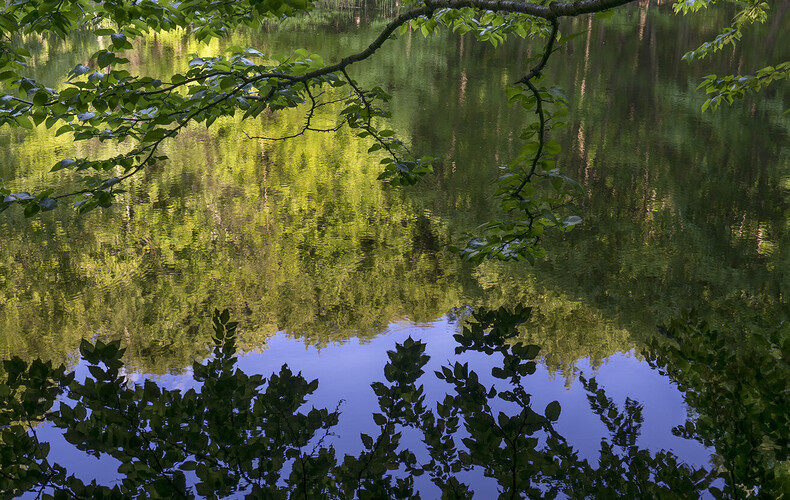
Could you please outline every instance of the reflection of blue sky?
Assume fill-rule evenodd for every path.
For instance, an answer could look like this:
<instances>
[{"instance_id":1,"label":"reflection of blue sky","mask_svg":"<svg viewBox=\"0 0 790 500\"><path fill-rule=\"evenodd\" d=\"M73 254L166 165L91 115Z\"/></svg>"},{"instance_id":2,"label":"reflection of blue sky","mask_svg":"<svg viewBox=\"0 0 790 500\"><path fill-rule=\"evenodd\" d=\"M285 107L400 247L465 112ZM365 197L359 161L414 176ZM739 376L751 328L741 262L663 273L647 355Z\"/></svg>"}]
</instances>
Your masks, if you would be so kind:
<instances>
[{"instance_id":1,"label":"reflection of blue sky","mask_svg":"<svg viewBox=\"0 0 790 500\"><path fill-rule=\"evenodd\" d=\"M332 441L339 453L359 453L362 448L358 435L362 432L375 436L378 430L370 417L376 407L376 398L369 386L372 381L383 380L383 367L387 360L386 352L409 336L427 343L426 353L431 357L422 380L425 385L427 401L436 401L442 398L450 386L433 376L433 372L449 362L460 358L478 372L483 383L489 385L495 380L490 375L492 360L483 354L475 353L458 356L454 355L456 326L442 319L430 323L417 324L399 323L390 325L388 333L363 344L355 338L344 344L331 344L320 350L278 334L269 341L265 352L246 356L238 363L246 372L269 373L285 363L309 379L319 378L320 383L312 403L332 409L339 399L345 399L341 419L334 433L343 438ZM669 380L632 355L617 354L609 358L597 371L593 371L586 360L580 360L577 366L586 377L595 376L610 397L622 407L627 396L644 404L644 423L638 445L654 452L663 449L671 450L688 464L707 467L711 451L696 442L674 436L670 429L685 422L686 408L681 394ZM593 463L597 460L600 441L607 433L605 426L590 409L581 383L577 379L567 388L563 377L555 376L542 366L526 381L527 390L533 395L533 408L540 413L550 401L559 400L563 411L556 428L579 452L580 457ZM468 478L478 494L487 490L480 482L484 478ZM404 444L410 445L408 433L404 433Z\"/></svg>"},{"instance_id":2,"label":"reflection of blue sky","mask_svg":"<svg viewBox=\"0 0 790 500\"><path fill-rule=\"evenodd\" d=\"M333 409L342 399L340 423L333 430L334 435L328 442L335 446L338 456L348 453L358 454L362 449L359 433L376 436L378 429L370 417L377 407L376 398L370 386L373 381L384 381L383 368L388 359L386 353L409 336L427 343L426 352L430 357L423 380L428 402L434 402L442 398L450 387L432 374L443 365L459 359L478 372L483 383L490 385L494 380L489 373L494 360L482 354L474 353L456 357L454 336L459 327L443 318L431 323L414 324L406 322L391 323L386 334L364 342L354 338L342 344L333 343L319 349L280 333L271 338L263 351L241 355L237 366L248 374L259 373L267 376L285 364L309 380L319 378L319 386L310 404ZM643 403L645 420L638 445L654 451L669 449L690 465L707 466L710 451L699 444L673 436L670 428L685 422L686 410L681 394L667 379L634 356L618 354L609 358L595 372L586 360L580 360L577 366L586 377L595 376L608 395L621 406L628 396ZM540 366L536 373L527 377L525 385L533 397L533 408L540 413L550 401L559 400L563 409L556 428L579 451L580 457L596 463L601 438L606 437L606 428L590 410L582 384L575 379L568 388L564 379ZM117 477L115 460L107 457L96 459L70 447L57 434L56 430L48 426L39 431L41 439L52 442L52 460L67 465L69 470L85 481L94 478L107 485ZM183 390L197 386L190 369L181 375L170 375L154 378L163 387ZM480 495L493 494L494 485L480 475L464 477ZM402 443L416 451L420 449L416 432L404 432ZM427 476L422 476L417 483L426 487L425 496L431 498L433 493ZM83 378L88 372L83 362L76 367L77 378ZM141 383L145 376L128 373L128 379Z\"/></svg>"}]
</instances>

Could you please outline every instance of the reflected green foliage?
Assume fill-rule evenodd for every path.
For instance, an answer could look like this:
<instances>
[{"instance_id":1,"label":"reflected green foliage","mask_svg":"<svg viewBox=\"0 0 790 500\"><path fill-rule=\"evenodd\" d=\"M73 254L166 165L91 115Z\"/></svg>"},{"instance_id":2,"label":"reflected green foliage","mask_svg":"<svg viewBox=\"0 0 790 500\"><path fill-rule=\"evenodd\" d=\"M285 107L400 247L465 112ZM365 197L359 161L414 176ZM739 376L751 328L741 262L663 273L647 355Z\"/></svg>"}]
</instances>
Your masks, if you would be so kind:
<instances>
[{"instance_id":1,"label":"reflected green foliage","mask_svg":"<svg viewBox=\"0 0 790 500\"><path fill-rule=\"evenodd\" d=\"M129 362L153 372L181 369L205 354L205 337L196 334L205 316L204 305L224 295L245 318L246 329L239 343L246 349L259 348L278 329L321 344L355 335L366 337L381 333L391 321L407 318L427 322L461 301L460 264L444 247L449 241L448 227L430 212L423 212L399 192L385 192L377 181L375 169L365 169L358 158L365 153L348 133L294 139L301 152L295 159L290 144L246 140L235 122L218 123L210 132L187 132L167 176L146 178L143 185L133 185L134 194L147 201L89 221L70 215L35 222L15 215L8 225L19 224L25 231L16 231L0 261L0 280L4 280L0 334L7 353L48 356L63 361L86 329L127 342ZM299 122L299 113L273 123L246 127L247 133L278 135ZM225 158L221 168L205 172L205 158ZM28 253L29 237L46 242L38 253ZM24 276L35 269L44 278L30 282ZM11 337L12 331L32 333ZM83 234L82 238L67 238L68 234Z\"/></svg>"},{"instance_id":2,"label":"reflected green foliage","mask_svg":"<svg viewBox=\"0 0 790 500\"><path fill-rule=\"evenodd\" d=\"M208 130L189 129L168 152L172 158L167 171L151 173L131 183L129 196L138 201L86 220L60 211L48 219L26 220L20 214L6 213L10 238L1 268L6 292L0 296L6 357L16 354L31 359L39 355L65 361L86 329L126 342L128 363L153 373L180 370L205 354L205 338L196 332L205 318L204 305L232 293L235 311L244 316L246 326L239 343L246 349L258 349L273 332L282 330L320 344L355 336L376 336L395 320L430 321L462 302L478 300L477 283L446 248L453 233L444 213L427 210L422 198L383 188L376 182L377 170L365 165L365 147L344 130L334 135L315 134L285 142L249 140L243 134L279 137L299 129L302 113L280 113L276 119L241 125L235 120L220 120ZM18 143L9 135L8 160L22 179L38 179L33 149L73 147L64 139L37 129L37 136ZM158 52L147 54L148 60L157 64L184 40L161 38ZM413 50L413 59L430 65L437 46L424 46ZM483 119L487 114L464 107L469 119ZM34 254L27 251L31 239L43 242ZM398 62L397 52L387 52L387 64ZM468 145L458 143L464 152L471 153ZM329 116L337 106L324 108ZM27 332L16 336L6 335L13 331ZM29 281L30 272L41 278ZM482 135L493 140L493 132Z\"/></svg>"},{"instance_id":3,"label":"reflected green foliage","mask_svg":"<svg viewBox=\"0 0 790 500\"><path fill-rule=\"evenodd\" d=\"M486 306L492 308L510 307L512 303L533 303L532 313L519 330L518 339L522 342L541 346L541 362L551 370L556 371L564 377L569 385L579 374L576 366L577 360L588 360L594 368L615 352L627 352L636 347L640 341L638 329L625 327L613 320L607 309L588 305L560 288L547 284L541 274L544 270L542 265L537 266L541 273L529 272L525 269L499 263L493 264L489 263L480 266L473 271L473 275L483 290ZM565 283L561 285L572 292L575 288ZM554 274L554 279L563 278L563 274Z\"/></svg>"},{"instance_id":4,"label":"reflected green foliage","mask_svg":"<svg viewBox=\"0 0 790 500\"><path fill-rule=\"evenodd\" d=\"M39 124L56 131L55 135L71 134L73 141L111 142L121 146L108 155L84 155L62 158L49 171L67 170L81 174L80 187L55 194L51 187L33 194L27 191L13 192L4 186L0 187L0 212L19 205L27 218L56 208L60 200L81 196L74 204L80 214L109 206L126 191L123 182L145 169L151 169L169 158L162 152L168 142L196 123L211 127L218 118L240 116L244 121L288 109L307 107L305 122L298 132L282 139L297 137L307 132L336 131L346 125L373 143L368 152L386 152L379 178L396 185L411 185L433 169L431 156L415 156L382 120L391 116L382 106L390 97L379 85L364 89L348 75L349 66L369 59L387 41L414 29L427 36L438 27L451 28L497 46L509 36L527 37L540 36L546 23L553 25L541 68L550 57L560 18L585 15L615 7L632 0L599 0L552 9L542 5L526 3L506 8L484 1L480 5L462 4L451 7L430 0L410 7L387 23L364 50L342 56L339 62L325 65L322 55L291 46L288 54L266 54L255 48L229 47L230 56L192 57L186 70L167 75L136 75L127 69L136 39L152 34L186 31L197 42L225 36L232 28L262 25L265 19L286 18L310 9L309 1L286 4L259 2L229 6L201 2L145 3L127 11L109 1L83 5L79 2L0 4L1 33L10 36L1 42L0 81L11 92L0 98L0 124L31 130ZM110 38L84 63L79 63L51 88L24 73L32 53L18 45L26 35L54 33L65 39L70 33L89 29L97 36ZM319 108L342 100L345 104L333 125L317 129L312 119ZM523 257L524 251L500 252L489 255L510 258ZM525 80L540 105L540 94L528 81L539 74L538 68ZM542 112L537 162L544 144ZM347 88L348 96L337 98L331 90ZM526 236L529 246L538 244L532 234ZM516 193L529 183L534 167ZM528 209L527 218L544 217Z\"/></svg>"},{"instance_id":5,"label":"reflected green foliage","mask_svg":"<svg viewBox=\"0 0 790 500\"><path fill-rule=\"evenodd\" d=\"M663 338L654 338L645 354L649 362L676 382L694 413L685 424L674 429L676 434L716 448L718 473L727 479L725 491L727 497L738 498L748 496L780 498L782 494L790 495L790 347L790 330L785 325L767 332L716 329L695 315L686 313L662 328Z\"/></svg>"},{"instance_id":6,"label":"reflected green foliage","mask_svg":"<svg viewBox=\"0 0 790 500\"><path fill-rule=\"evenodd\" d=\"M561 406L555 401L540 409L533 408L528 391L529 375L535 372L539 346L508 343L532 311L528 308L475 311L457 340L457 353L478 352L501 359L490 372L497 382L488 387L467 363L450 364L435 374L452 388L442 401L428 402L420 382L427 359L423 343L409 339L389 353L383 381L371 384L380 408L372 415L379 435L361 434L362 452L337 459L334 448L324 440L339 418L337 410L303 408L319 384L292 373L287 366L267 378L247 375L236 368L235 324L226 311L214 313L213 357L204 364L194 364L194 378L201 386L184 392L162 389L149 380L130 386L122 374L122 350L117 342L82 342L81 353L91 375L79 382L61 368L38 362L28 365L17 358L4 362L3 445L16 453L3 453L0 480L8 497L39 487L53 497L108 498L161 496L208 497L248 494L253 497L414 498L426 487L415 480L425 474L445 498L471 498L476 484L466 482L467 471L479 471L497 483L500 498L554 498L561 493L574 498L603 495L696 496L707 490L714 476L683 464L668 451L653 452L635 447L641 424L641 406L630 399L621 409L592 380L584 381L592 408L611 433L602 443L598 465L579 459L574 448L553 428L561 417ZM109 487L93 480L88 485L48 459L46 444L38 443L35 422L45 418L64 430L66 439L82 451L110 455L120 462L121 483ZM417 431L424 448L417 449L401 437L406 430ZM63 399L53 411L53 401L62 392Z\"/></svg>"},{"instance_id":7,"label":"reflected green foliage","mask_svg":"<svg viewBox=\"0 0 790 500\"><path fill-rule=\"evenodd\" d=\"M547 67L547 79L569 91L569 127L553 134L564 147L558 159L590 194L581 206L585 223L572 232L544 240L552 255L533 270L486 263L471 272L441 248L499 213L488 193L500 170L485 167L519 155L520 140L501 131L522 129L524 115L509 107L500 93L541 45L522 40L493 49L441 31L426 39L416 32L403 35L402 45L384 46L371 64L351 75L367 87L381 81L392 82L392 128L417 150L442 152L433 177L407 193L379 186L365 149L351 134L313 134L287 142L249 141L244 134L277 137L299 130L302 112L283 113L241 125L237 120L219 119L210 129L190 128L170 145L168 168L150 170L130 183L125 205L80 219L63 209L34 221L7 210L1 220L5 249L0 256L0 342L4 355L66 361L86 330L125 341L128 362L152 374L181 369L207 353L199 325L206 320L205 305L224 301L245 319L240 345L255 350L277 329L320 343L375 335L395 320L430 321L463 302L495 307L518 300L536 305L527 341L541 345L549 366L567 368L582 356L599 360L616 351L627 351L653 330L658 318L676 315L682 303L754 329L767 317L786 318L788 252L787 228L788 121L775 118L790 104L787 93L772 92L742 108L698 116L704 99L693 90L704 73L679 61L661 40L679 40L684 46L711 35L728 17L722 9L710 9L693 24L652 3L615 13L607 23L576 19L566 31L592 30L562 48L563 65ZM237 31L224 43L199 44L182 32L161 33L139 39L139 58L131 58L132 72L165 75L187 70L187 53L211 59L231 45L265 47L267 53L280 53L300 43L312 52L356 50L383 25L373 8L315 12L285 30ZM14 192L51 183L45 170L64 156L113 153L107 145L77 145L39 127L30 133L6 129L0 135L0 175ZM98 38L75 32L65 41L53 36L23 38L35 64L29 71L49 86L73 66L73 54L99 51ZM768 51L781 58L789 46L780 12L741 41L733 53L710 58L718 73L729 67L730 56L740 66ZM444 114L423 114L452 103ZM501 69L502 81L488 77ZM77 179L59 172L73 186Z\"/></svg>"},{"instance_id":8,"label":"reflected green foliage","mask_svg":"<svg viewBox=\"0 0 790 500\"><path fill-rule=\"evenodd\" d=\"M218 119L242 116L241 120L253 120L285 110L307 108L303 125L286 139L317 131L334 132L346 125L372 144L367 152L383 151L378 178L395 185L411 185L434 170L434 157L415 154L387 123L391 115L383 106L391 99L383 81L365 89L348 74L351 67L371 58L385 43L415 31L426 37L443 28L497 47L508 39L546 38L545 47L531 59L540 61L510 87L508 99L536 112L538 122L523 129L520 138L525 144L499 180L498 195L508 219L495 219L485 226L486 237L472 239L460 252L475 263L485 258L534 261L546 253L540 245L543 232L554 227L565 232L582 222L573 202L583 191L556 160L561 144L546 137L550 130L565 124L555 120L569 100L554 87L537 87L548 61L563 38L559 29L560 22L607 12L634 0L595 0L547 4L520 2L505 5L487 0L409 2L358 52L342 51L337 62L326 64L322 55L291 46L285 55L232 45L225 55L191 57L187 65L165 75L132 73L135 44L146 35L184 33L198 42L223 37L237 27L261 27L311 10L310 1L244 3L228 6L197 0L185 2L146 2L125 10L112 1L85 4L75 1L2 2L0 16L1 35L0 81L9 92L0 98L0 124L31 130L42 125L78 142L109 142L118 145L110 154L84 154L59 158L49 170L78 173L79 187L16 191L0 185L0 212L18 205L26 218L55 209L60 201L79 196L74 206L80 214L110 206L126 193L126 181L145 169L152 170L169 158L164 151L170 141L198 123L210 128ZM103 38L101 47L49 86L26 73L33 56L22 44L32 35L55 34L64 39L83 30ZM737 13L731 27L692 58L700 58L740 39L742 27L768 19L766 2L751 1ZM711 92L730 92L707 101L704 107L743 97L744 89L731 90L730 80L713 84L714 78L705 81ZM761 70L747 87L754 90L787 76L782 65ZM316 127L313 118L319 108L341 101L345 104L328 127ZM686 13L707 6L707 2L678 3L676 10ZM336 97L337 90L346 91L346 97Z\"/></svg>"},{"instance_id":9,"label":"reflected green foliage","mask_svg":"<svg viewBox=\"0 0 790 500\"><path fill-rule=\"evenodd\" d=\"M492 294L499 293L494 283L507 283L507 292L515 292L511 283L526 282L543 296L563 296L569 306L576 301L606 318L637 341L648 338L661 318L678 316L682 307L694 307L707 315L715 325L735 325L751 332L788 318L788 197L790 120L780 117L790 103L790 93L778 89L765 100L747 99L745 108L698 115L704 99L694 90L703 73L697 68L671 62L675 54L662 48L663 36L684 42L709 35L720 20L710 10L711 20L698 26L676 25L660 6L644 4L628 13L616 13L610 22L575 40L568 67L554 73L560 87L574 90L568 97L579 109L560 143L573 145L563 160L569 163L566 172L581 183L590 194L581 206L585 223L572 232L544 242L550 258L536 264L535 272L502 265L484 266L475 271L479 281L489 283ZM717 71L727 67L729 57L745 65L767 49L778 57L790 56L786 13L753 31L731 55L718 54L711 59ZM647 46L633 55L624 48L642 39ZM775 48L768 49L758 40L774 36ZM625 47L605 55L606 47ZM577 20L576 29L585 29L585 23Z\"/></svg>"}]
</instances>

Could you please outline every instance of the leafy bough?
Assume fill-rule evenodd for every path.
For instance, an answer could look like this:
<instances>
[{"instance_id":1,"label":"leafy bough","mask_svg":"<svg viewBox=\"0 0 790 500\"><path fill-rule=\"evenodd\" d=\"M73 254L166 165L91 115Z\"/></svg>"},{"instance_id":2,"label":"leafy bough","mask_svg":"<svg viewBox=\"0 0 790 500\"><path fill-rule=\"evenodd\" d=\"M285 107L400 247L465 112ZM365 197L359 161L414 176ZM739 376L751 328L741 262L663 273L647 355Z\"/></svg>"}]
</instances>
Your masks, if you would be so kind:
<instances>
[{"instance_id":1,"label":"leafy bough","mask_svg":"<svg viewBox=\"0 0 790 500\"><path fill-rule=\"evenodd\" d=\"M412 185L432 170L433 157L415 155L385 126L387 93L379 87L364 89L349 75L350 66L370 58L386 41L414 28L427 36L441 25L497 45L511 35L525 37L550 35L544 65L558 36L559 18L587 14L622 5L631 0L593 0L545 5L511 1L471 0L447 0L416 3L394 18L364 50L350 55L333 64L325 64L321 56L299 49L288 57L267 56L254 49L238 49L229 57L193 58L187 71L173 75L169 80L130 74L124 53L134 48L131 41L147 32L189 28L198 40L221 36L240 24L253 24L269 17L299 14L312 6L305 2L241 2L232 7L198 2L141 2L132 9L120 9L120 3L65 1L59 3L39 2L3 4L0 82L11 92L0 98L0 123L28 129L41 125L55 130L55 135L72 134L75 141L97 140L133 144L110 158L64 158L51 167L52 171L69 170L83 173L81 188L70 191L13 192L2 187L0 211L19 205L27 217L56 208L65 199L76 198L74 204L81 213L109 206L123 190L124 181L144 169L167 159L160 147L190 125L200 123L211 126L218 118L242 113L244 119L254 119L264 113L302 106L308 108L304 132L318 130L309 122L316 109L338 94L331 89L346 88L345 104L336 124L325 131L349 125L361 137L372 141L370 152L383 152L381 179L396 185ZM487 228L490 232L510 231L507 243L483 253L502 258L523 258L536 241L535 233L551 225L568 226L569 219L556 219L550 209L566 204L532 200L532 177L563 179L546 168L546 157L556 145L544 141L548 118L541 115L532 167L521 172L513 163L508 169L522 187L512 190L513 179L507 175L500 184L511 192L503 206L518 198L529 220L526 233L519 223L511 231L506 224ZM12 44L13 34L54 32L62 36L79 29L92 29L96 35L109 37L109 45L91 55L89 64L77 64L59 89L50 88L23 74L30 54ZM552 95L531 88L538 107ZM479 248L465 255L474 261L481 253ZM502 237L494 236L490 242L496 246Z\"/></svg>"},{"instance_id":2,"label":"leafy bough","mask_svg":"<svg viewBox=\"0 0 790 500\"><path fill-rule=\"evenodd\" d=\"M63 158L50 169L78 172L82 182L78 189L13 192L0 184L0 212L19 205L27 217L56 208L61 202L71 198L80 213L110 206L123 189L125 181L144 169L166 160L161 146L192 124L212 125L218 118L241 114L244 119L257 119L262 113L300 107L306 109L305 124L294 136L311 131L334 131L345 125L356 130L358 137L372 142L368 152L382 155L380 179L395 185L411 185L433 170L433 157L414 155L386 124L388 95L381 87L363 88L350 75L351 66L371 58L384 43L412 29L427 36L442 26L496 46L512 36L547 40L534 68L506 90L509 101L535 113L536 120L521 131L523 146L517 157L503 167L496 188L504 216L483 226L459 252L468 260L478 262L485 258L529 260L542 256L541 238L547 229L569 230L581 222L573 203L582 188L563 173L557 160L560 145L549 138L551 130L562 126L567 100L559 89L541 86L542 71L553 53L568 39L558 31L561 18L599 13L629 3L633 0L587 0L543 4L509 0L428 0L410 3L380 31L365 49L327 65L319 55L298 49L288 56L267 56L253 48L233 48L229 57L194 58L187 69L166 79L131 74L125 52L135 49L131 42L148 32L187 29L199 41L223 36L236 27L304 13L313 6L308 0L219 2L122 1L38 0L23 2L0 0L0 83L8 93L0 97L0 124L29 129L42 125L59 135L71 134L75 141L111 141L123 145L119 154L105 158ZM90 30L97 36L108 37L109 44L72 69L56 90L25 75L31 54L18 46L19 35L51 32L63 37L76 30ZM345 103L334 126L316 128L311 121L317 109L339 99ZM737 30L751 18L744 13L734 21ZM758 89L763 80L738 80ZM759 2L746 8L759 13L763 8Z\"/></svg>"}]
</instances>

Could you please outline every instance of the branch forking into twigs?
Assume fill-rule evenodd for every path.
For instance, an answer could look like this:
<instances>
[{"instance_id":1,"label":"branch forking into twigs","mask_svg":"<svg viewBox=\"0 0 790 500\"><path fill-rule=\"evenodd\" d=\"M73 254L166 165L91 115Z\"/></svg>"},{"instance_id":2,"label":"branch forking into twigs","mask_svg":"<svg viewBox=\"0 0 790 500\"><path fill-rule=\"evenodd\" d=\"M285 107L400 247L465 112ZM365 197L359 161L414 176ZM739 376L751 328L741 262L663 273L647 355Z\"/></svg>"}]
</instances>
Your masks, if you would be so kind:
<instances>
[{"instance_id":1,"label":"branch forking into twigs","mask_svg":"<svg viewBox=\"0 0 790 500\"><path fill-rule=\"evenodd\" d=\"M282 141L292 139L303 135L309 132L336 132L346 124L348 118L343 118L338 124L333 127L327 128L316 128L312 126L312 121L316 110L321 107L341 102L345 100L342 98L321 102L316 99L325 93L323 91L317 95L313 94L308 83L304 82L305 91L309 98L310 102L310 107L307 113L304 126L299 129L299 131L288 135L277 137L253 136L243 131L244 135L249 139L257 139L271 141Z\"/></svg>"},{"instance_id":2,"label":"branch forking into twigs","mask_svg":"<svg viewBox=\"0 0 790 500\"><path fill-rule=\"evenodd\" d=\"M145 158L136 165L123 164L125 172L102 183L98 181L88 188L46 199L47 205L37 199L32 201L29 194L23 198L9 197L11 201L2 203L1 210L18 201L22 203L41 203L42 209L51 209L55 199L82 194L113 194L103 190L103 185L116 184L139 172L152 160L158 147L165 139L174 137L189 122L206 120L207 125L226 110L215 111L224 105L230 109L235 105L229 101L242 96L263 106L269 105L275 93L303 84L307 95L313 105L308 113L307 124L297 135L310 131L332 131L347 123L347 119L335 128L320 129L310 126L314 111L319 106L309 87L327 83L333 75L343 74L359 97L363 106L367 110L364 129L377 140L378 148L384 148L393 157L383 178L405 176L399 181L410 184L431 168L428 159L404 160L396 156L393 146L410 154L402 143L388 134L372 133L370 106L365 94L346 73L349 66L369 58L401 28L420 19L428 19L440 12L468 8L505 14L521 14L549 21L552 27L547 48L537 66L518 82L527 85L539 101L541 95L530 81L541 74L553 49L557 36L558 18L571 17L598 12L629 3L634 0L581 0L577 2L552 2L546 6L514 0L426 0L423 4L402 13L388 23L365 49L341 59L336 63L308 69L305 73L296 74L270 67L257 66L257 73L243 75L246 70L230 71L210 71L173 81L162 88L133 90L127 93L128 85L136 86L138 81L135 77L96 94L103 99L110 97L127 99L133 93L137 98L164 95L167 99L174 96L176 88L211 79L236 77L238 84L200 107L177 112L175 127L165 128L151 117L135 119L135 123L152 123L151 127L142 131L156 131L150 143L137 149L135 155L148 151ZM68 119L70 115L51 114L49 107L61 105L60 93L50 94L47 99L15 100L28 106L27 115L37 110L45 110L49 120ZM88 117L79 130L83 137L103 137L97 123L88 123ZM263 82L271 82L269 96L249 94L247 86ZM100 167L105 160L93 161L86 160L80 163L81 168ZM110 131L108 137L130 134L127 128L121 127L116 133ZM125 118L122 114L114 118L121 121ZM59 168L76 168L64 165ZM523 187L516 190L517 195Z\"/></svg>"}]
</instances>

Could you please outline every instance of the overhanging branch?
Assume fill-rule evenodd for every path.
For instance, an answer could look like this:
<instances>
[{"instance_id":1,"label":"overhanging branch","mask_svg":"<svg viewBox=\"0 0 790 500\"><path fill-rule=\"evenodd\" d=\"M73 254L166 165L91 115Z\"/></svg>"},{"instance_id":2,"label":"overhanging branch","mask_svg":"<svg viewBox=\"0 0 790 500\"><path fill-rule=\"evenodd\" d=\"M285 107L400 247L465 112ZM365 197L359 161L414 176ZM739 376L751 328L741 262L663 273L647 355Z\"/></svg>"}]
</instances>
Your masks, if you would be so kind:
<instances>
[{"instance_id":1,"label":"overhanging branch","mask_svg":"<svg viewBox=\"0 0 790 500\"><path fill-rule=\"evenodd\" d=\"M552 51L558 32L558 19L565 17L574 17L604 11L630 3L636 0L583 0L576 2L554 2L547 5L513 0L426 0L423 4L402 13L390 21L364 50L351 54L332 64L298 75L270 71L241 77L239 83L229 92L221 95L216 99L178 119L175 128L165 129L166 133L151 144L138 149L138 153L146 152L147 156L135 166L126 170L126 174L117 179L115 183L122 181L135 174L149 163L158 147L165 139L173 137L188 124L201 118L205 112L228 102L230 98L239 94L246 85L266 81L273 83L267 96L256 97L257 101L268 102L278 91L304 85L313 105L303 131L311 130L310 121L316 103L309 91L310 84L324 84L331 75L343 75L368 108L363 90L357 88L346 72L348 67L371 57L401 28L416 19L429 18L440 11L469 8L484 11L521 14L550 21L552 29L544 54L538 65L518 82L531 87L529 81L540 74ZM199 75L159 89L139 92L148 97L159 94L170 95L176 88L214 76L218 76L233 73L222 71ZM100 193L102 187L85 189L53 197L55 199L90 193ZM44 106L58 103L56 98L46 102ZM125 86L121 85L112 90L117 91Z\"/></svg>"},{"instance_id":2,"label":"overhanging branch","mask_svg":"<svg viewBox=\"0 0 790 500\"><path fill-rule=\"evenodd\" d=\"M347 56L337 63L305 74L294 80L303 81L341 71L354 63L362 61L373 55L392 35L399 28L412 20L425 16L429 16L441 9L452 9L471 8L496 12L519 13L553 21L563 17L573 17L600 12L631 3L637 0L582 0L578 2L553 2L546 6L514 0L427 0L424 6L404 12L390 22L367 48L360 52Z\"/></svg>"}]
</instances>

